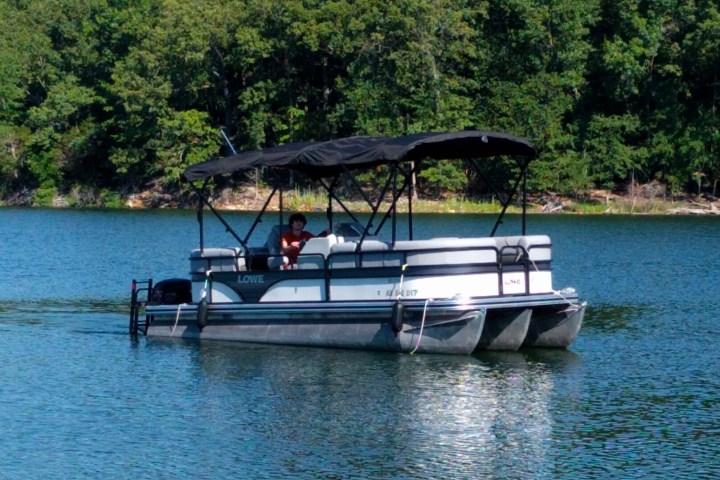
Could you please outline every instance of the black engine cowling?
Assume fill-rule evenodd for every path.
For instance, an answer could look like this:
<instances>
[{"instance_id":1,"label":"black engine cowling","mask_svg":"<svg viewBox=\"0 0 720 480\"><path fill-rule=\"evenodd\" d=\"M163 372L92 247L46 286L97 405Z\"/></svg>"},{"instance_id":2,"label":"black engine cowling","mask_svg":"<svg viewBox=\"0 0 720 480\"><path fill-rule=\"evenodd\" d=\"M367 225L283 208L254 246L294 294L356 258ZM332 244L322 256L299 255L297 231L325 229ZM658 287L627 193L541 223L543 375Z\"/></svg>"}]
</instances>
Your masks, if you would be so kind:
<instances>
[{"instance_id":1,"label":"black engine cowling","mask_svg":"<svg viewBox=\"0 0 720 480\"><path fill-rule=\"evenodd\" d=\"M190 280L184 279L167 279L161 281L154 285L150 301L152 304L174 305L192 302L191 284Z\"/></svg>"}]
</instances>

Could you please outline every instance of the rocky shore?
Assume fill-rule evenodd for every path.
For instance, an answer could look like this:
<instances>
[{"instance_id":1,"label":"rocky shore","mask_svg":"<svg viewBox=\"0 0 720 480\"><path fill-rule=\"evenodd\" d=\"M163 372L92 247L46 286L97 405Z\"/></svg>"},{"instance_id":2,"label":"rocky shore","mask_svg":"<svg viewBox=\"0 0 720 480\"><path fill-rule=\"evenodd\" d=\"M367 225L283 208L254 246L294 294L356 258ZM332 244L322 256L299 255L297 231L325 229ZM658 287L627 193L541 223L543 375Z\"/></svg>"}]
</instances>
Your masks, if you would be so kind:
<instances>
[{"instance_id":1,"label":"rocky shore","mask_svg":"<svg viewBox=\"0 0 720 480\"><path fill-rule=\"evenodd\" d=\"M677 215L720 215L720 199L710 196L684 196L671 199L656 196L616 194L603 190L594 190L586 196L573 198L550 194L531 196L528 203L528 212L535 214L610 214L625 215L636 214ZM413 211L419 213L497 213L502 208L499 201L491 199L467 199L449 198L441 200L430 200L421 198L413 202ZM270 193L269 189L258 190L253 187L247 187L239 190L222 190L212 198L213 206L219 210L232 211L260 211ZM150 191L130 196L125 205L129 208L192 208L193 200L185 195L183 202L166 194L157 194ZM284 194L283 201L285 210L302 211L324 211L327 207L327 201L322 194L289 191ZM362 212L371 211L363 200L344 200L345 205L353 211ZM268 210L275 211L280 207L277 195L268 206ZM397 207L402 211L406 210L407 199L401 199ZM519 206L511 206L509 212L519 212Z\"/></svg>"},{"instance_id":2,"label":"rocky shore","mask_svg":"<svg viewBox=\"0 0 720 480\"><path fill-rule=\"evenodd\" d=\"M573 197L561 196L551 192L541 195L533 195L528 198L528 213L539 214L604 214L627 215L647 214L662 215L720 215L720 199L710 195L688 195L669 197L660 191L642 186L622 195L604 190L594 190L583 196ZM155 189L148 189L141 192L124 195L115 195L112 203L104 201L102 197L88 194L78 197L72 193L65 195L57 195L49 205L39 205L33 202L31 194L17 196L0 201L0 206L17 206L67 208L114 208L145 209L192 208L196 206L194 194L188 190L172 194ZM495 198L468 199L449 197L442 200L421 198L413 201L413 211L419 213L495 213L501 210L501 203ZM234 211L260 211L270 194L270 189L246 185L240 188L220 190L212 198L212 204L217 210ZM284 192L283 201L285 210L302 211L324 211L327 207L327 200L322 192L304 192L292 190ZM351 210L359 212L371 211L363 199L351 199L342 201ZM280 205L277 194L266 208L271 211L277 211ZM402 198L398 205L399 210L406 211L407 200ZM508 209L511 213L520 211L519 206L513 205Z\"/></svg>"}]
</instances>

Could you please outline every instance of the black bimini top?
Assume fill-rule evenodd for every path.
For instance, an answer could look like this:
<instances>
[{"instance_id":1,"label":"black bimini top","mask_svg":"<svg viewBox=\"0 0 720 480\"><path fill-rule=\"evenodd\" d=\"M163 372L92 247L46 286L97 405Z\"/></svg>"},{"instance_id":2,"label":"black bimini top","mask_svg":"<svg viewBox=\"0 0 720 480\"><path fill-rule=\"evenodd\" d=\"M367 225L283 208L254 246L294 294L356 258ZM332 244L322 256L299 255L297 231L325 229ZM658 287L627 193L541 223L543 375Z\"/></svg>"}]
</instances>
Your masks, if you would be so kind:
<instances>
[{"instance_id":1,"label":"black bimini top","mask_svg":"<svg viewBox=\"0 0 720 480\"><path fill-rule=\"evenodd\" d=\"M461 132L439 133L421 133L397 137L363 136L351 137L328 141L292 143L211 160L191 166L182 174L189 182L222 174L262 167L293 169L315 177L333 176L347 170L372 168L378 165L426 159L459 159L501 156L520 156L532 159L536 153L534 147L524 139L497 132L470 130Z\"/></svg>"}]
</instances>

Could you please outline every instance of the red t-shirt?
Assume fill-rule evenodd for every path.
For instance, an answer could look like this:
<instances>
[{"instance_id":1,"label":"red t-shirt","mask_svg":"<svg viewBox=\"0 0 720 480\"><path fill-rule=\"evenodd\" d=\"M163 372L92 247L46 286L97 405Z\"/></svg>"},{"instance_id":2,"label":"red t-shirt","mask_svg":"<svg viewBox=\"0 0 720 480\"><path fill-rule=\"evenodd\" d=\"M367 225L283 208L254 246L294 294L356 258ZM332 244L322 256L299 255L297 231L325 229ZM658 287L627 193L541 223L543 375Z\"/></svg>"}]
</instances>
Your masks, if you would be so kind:
<instances>
[{"instance_id":1,"label":"red t-shirt","mask_svg":"<svg viewBox=\"0 0 720 480\"><path fill-rule=\"evenodd\" d=\"M282 249L283 243L283 239L289 247L293 242L301 242L309 239L314 237L314 235L303 230L299 236L294 235L292 229L281 236L280 245ZM288 257L290 265L297 263L297 258L301 248L297 247L291 246L289 251L283 253Z\"/></svg>"}]
</instances>

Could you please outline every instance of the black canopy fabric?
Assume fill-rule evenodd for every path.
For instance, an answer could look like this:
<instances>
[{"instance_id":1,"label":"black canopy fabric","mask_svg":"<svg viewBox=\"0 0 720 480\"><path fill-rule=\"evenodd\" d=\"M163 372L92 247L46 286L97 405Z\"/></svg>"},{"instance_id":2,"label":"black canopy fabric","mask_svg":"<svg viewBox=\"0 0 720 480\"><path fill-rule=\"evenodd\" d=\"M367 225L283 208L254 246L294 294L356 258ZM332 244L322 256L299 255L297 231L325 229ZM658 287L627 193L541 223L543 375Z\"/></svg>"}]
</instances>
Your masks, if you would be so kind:
<instances>
[{"instance_id":1,"label":"black canopy fabric","mask_svg":"<svg viewBox=\"0 0 720 480\"><path fill-rule=\"evenodd\" d=\"M523 156L531 160L535 155L535 148L526 140L503 133L470 130L461 132L441 133L422 133L398 137L359 136L321 142L309 142L293 143L211 160L190 167L182 174L189 182L221 174L261 167L293 169L315 177L332 176L346 170L371 168L381 164L420 160L427 158L440 159L454 159L479 158L510 155Z\"/></svg>"}]
</instances>

